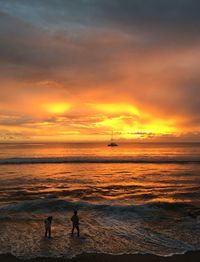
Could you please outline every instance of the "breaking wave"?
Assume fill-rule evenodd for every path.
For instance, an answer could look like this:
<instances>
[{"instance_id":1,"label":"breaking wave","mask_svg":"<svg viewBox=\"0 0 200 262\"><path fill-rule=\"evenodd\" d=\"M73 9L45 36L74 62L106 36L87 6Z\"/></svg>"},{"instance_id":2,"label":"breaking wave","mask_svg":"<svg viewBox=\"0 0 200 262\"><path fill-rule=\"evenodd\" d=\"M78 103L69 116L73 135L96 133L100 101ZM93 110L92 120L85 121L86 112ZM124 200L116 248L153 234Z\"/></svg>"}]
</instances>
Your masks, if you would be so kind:
<instances>
[{"instance_id":1,"label":"breaking wave","mask_svg":"<svg viewBox=\"0 0 200 262\"><path fill-rule=\"evenodd\" d=\"M156 202L138 205L114 205L104 204L90 203L82 201L71 201L59 199L40 199L38 200L27 200L22 202L5 205L0 207L0 212L33 212L37 211L46 212L59 212L76 209L80 209L93 210L107 212L117 213L122 212L132 212L147 211L155 209L156 210L160 209L165 210L182 210L194 207L191 203L175 202L177 203L160 202Z\"/></svg>"},{"instance_id":2,"label":"breaking wave","mask_svg":"<svg viewBox=\"0 0 200 262\"><path fill-rule=\"evenodd\" d=\"M129 163L150 163L167 164L165 163L174 164L187 164L191 163L198 164L200 163L200 159L199 158L191 157L178 157L174 158L164 157L155 157L153 158L149 157L145 158L131 157L111 157L113 158L105 157L93 157L89 156L91 157L42 157L20 158L1 158L0 161L0 165L21 164L50 164L77 163Z\"/></svg>"},{"instance_id":3,"label":"breaking wave","mask_svg":"<svg viewBox=\"0 0 200 262\"><path fill-rule=\"evenodd\" d=\"M190 250L197 250L200 246L194 242L194 233L199 228L197 223L191 218L189 222L183 218L180 222L175 221L178 218L171 215L175 210L180 212L193 206L183 203L168 203L162 202L140 205L124 206L95 204L84 202L75 202L63 200L44 200L24 201L23 203L9 204L0 208L0 222L3 223L0 229L1 235L0 244L0 254L9 253L21 258L50 257L62 257L71 258L82 253L90 253L125 254L146 253L155 254L161 256L167 256L175 254L181 254ZM74 208L80 210L81 224L81 235L80 239L72 238L67 234L71 229L68 221ZM51 211L54 217L53 237L52 241L45 241L42 237L41 227L43 222L42 218ZM166 223L167 231L159 227ZM174 226L169 234L170 223L173 222ZM4 224L9 225L9 230L4 230ZM189 225L189 234L183 223L187 223L187 228ZM164 210L166 215L170 211L174 211L166 217L163 213ZM160 226L156 227L152 227L155 222ZM193 236L190 239L191 232Z\"/></svg>"}]
</instances>

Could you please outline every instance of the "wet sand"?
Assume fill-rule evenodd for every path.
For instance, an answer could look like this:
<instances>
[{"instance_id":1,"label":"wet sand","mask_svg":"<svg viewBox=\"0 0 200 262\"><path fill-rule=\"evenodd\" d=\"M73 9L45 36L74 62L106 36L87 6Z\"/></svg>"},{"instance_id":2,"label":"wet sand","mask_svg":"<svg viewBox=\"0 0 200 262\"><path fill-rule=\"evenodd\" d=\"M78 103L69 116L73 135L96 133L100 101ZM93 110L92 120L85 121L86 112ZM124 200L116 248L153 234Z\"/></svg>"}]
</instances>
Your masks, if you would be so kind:
<instances>
[{"instance_id":1,"label":"wet sand","mask_svg":"<svg viewBox=\"0 0 200 262\"><path fill-rule=\"evenodd\" d=\"M70 262L123 262L133 262L131 261L138 262L182 262L195 261L199 261L200 259L200 251L195 251L197 252L189 252L185 254L181 255L176 255L169 257L161 257L153 255L146 255L148 254L142 255L118 255L96 254L83 254L76 257L72 259L58 258L40 258L28 259L24 260L18 259L11 255L0 255L0 261L5 262L20 262L24 261L35 262L65 262L63 261Z\"/></svg>"}]
</instances>

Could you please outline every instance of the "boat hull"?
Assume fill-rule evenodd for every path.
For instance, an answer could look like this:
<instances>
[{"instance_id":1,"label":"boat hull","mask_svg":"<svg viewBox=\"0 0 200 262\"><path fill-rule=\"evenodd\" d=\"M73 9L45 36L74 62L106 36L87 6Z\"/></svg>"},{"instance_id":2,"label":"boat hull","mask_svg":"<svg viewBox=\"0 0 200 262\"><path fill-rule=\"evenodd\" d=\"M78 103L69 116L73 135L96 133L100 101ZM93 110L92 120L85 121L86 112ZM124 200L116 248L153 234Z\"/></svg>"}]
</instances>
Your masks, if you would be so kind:
<instances>
[{"instance_id":1,"label":"boat hull","mask_svg":"<svg viewBox=\"0 0 200 262\"><path fill-rule=\"evenodd\" d=\"M106 146L112 147L115 147L119 145L115 143L111 143Z\"/></svg>"}]
</instances>

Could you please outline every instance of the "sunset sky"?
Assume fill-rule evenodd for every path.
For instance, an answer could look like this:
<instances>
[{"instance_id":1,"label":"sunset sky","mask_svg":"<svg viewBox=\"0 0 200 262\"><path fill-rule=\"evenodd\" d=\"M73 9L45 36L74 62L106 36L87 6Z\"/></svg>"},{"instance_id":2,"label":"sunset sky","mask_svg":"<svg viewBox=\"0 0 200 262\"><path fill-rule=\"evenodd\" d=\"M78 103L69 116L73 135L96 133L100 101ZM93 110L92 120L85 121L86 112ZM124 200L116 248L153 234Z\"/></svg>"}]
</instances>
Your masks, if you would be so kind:
<instances>
[{"instance_id":1,"label":"sunset sky","mask_svg":"<svg viewBox=\"0 0 200 262\"><path fill-rule=\"evenodd\" d=\"M112 129L118 141L200 141L200 0L0 0L0 141L109 141Z\"/></svg>"}]
</instances>

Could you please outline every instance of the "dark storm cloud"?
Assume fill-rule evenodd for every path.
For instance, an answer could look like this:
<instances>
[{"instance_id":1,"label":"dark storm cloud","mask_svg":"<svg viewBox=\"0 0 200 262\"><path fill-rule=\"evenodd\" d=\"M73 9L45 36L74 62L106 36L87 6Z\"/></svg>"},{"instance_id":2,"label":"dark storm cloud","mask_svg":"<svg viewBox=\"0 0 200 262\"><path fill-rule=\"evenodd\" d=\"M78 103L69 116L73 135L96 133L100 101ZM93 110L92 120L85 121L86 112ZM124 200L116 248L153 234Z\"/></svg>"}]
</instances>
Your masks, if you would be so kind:
<instances>
[{"instance_id":1,"label":"dark storm cloud","mask_svg":"<svg viewBox=\"0 0 200 262\"><path fill-rule=\"evenodd\" d=\"M175 37L175 41L178 40L180 35L186 42L188 36L196 38L199 38L198 34L200 33L200 18L199 14L200 8L200 2L197 0L116 0L60 0L45 0L41 1L37 0L33 1L18 0L14 0L10 2L5 0L0 0L0 7L5 11L13 15L20 17L41 27L45 25L57 29L67 28L79 25L91 27L95 26L100 27L103 25L107 27L112 26L116 29L130 30L134 33L139 33L146 32L150 37L150 34L155 34L158 36L171 36Z\"/></svg>"},{"instance_id":2,"label":"dark storm cloud","mask_svg":"<svg viewBox=\"0 0 200 262\"><path fill-rule=\"evenodd\" d=\"M179 36L180 33L187 35L193 34L197 36L200 31L200 18L199 14L200 8L200 2L197 0L134 0L127 0L123 1L119 0L113 0L107 1L103 0L98 2L101 2L102 9L107 20L113 22L114 25L123 26L128 29L129 28L143 30L151 33L152 32L163 34L167 33L171 35L172 32L176 32Z\"/></svg>"},{"instance_id":3,"label":"dark storm cloud","mask_svg":"<svg viewBox=\"0 0 200 262\"><path fill-rule=\"evenodd\" d=\"M198 45L200 37L200 2L196 0L147 0L72 0L67 1L61 0L46 0L41 1L37 0L33 1L17 0L10 1L0 0L0 9L2 12L0 16L1 48L0 58L2 62L10 62L16 65L25 66L42 67L43 71L38 70L38 73L47 75L49 70L54 69L59 66L64 66L69 67L72 71L78 69L84 70L99 67L101 73L109 60L113 60L113 54L118 52L124 48L132 54L138 53L141 55L148 54L160 49L181 48L186 45ZM98 35L98 30L113 30L119 33L129 33L129 45L118 47L101 42L101 38L106 37L103 33ZM33 75L32 68L28 68L27 74ZM107 70L102 73L106 74Z\"/></svg>"},{"instance_id":4,"label":"dark storm cloud","mask_svg":"<svg viewBox=\"0 0 200 262\"><path fill-rule=\"evenodd\" d=\"M103 53L104 57L109 54L111 50L105 53L105 45L94 48L94 45L90 46L91 43L84 41L85 34L90 30L107 29L129 33L130 37L138 37L139 41L138 45L130 39L130 43L133 45L132 52L151 52L162 47L169 48L179 45L179 49L189 43L193 45L198 45L200 36L200 2L196 0L147 0L78 0L68 1L60 0L36 1L13 0L12 2L0 0L0 9L5 13L1 13L1 33L3 29L3 37L8 36L7 41L1 43L5 45L14 40L13 46L7 47L7 51L1 46L2 53L10 59L15 56L18 62L30 62L26 60L29 60L34 64L48 67L52 66L49 60L54 61L55 66L69 63L71 66L89 62L89 55L97 62L104 62L99 60L101 56L95 57L99 51ZM63 34L72 37L69 39L63 38ZM53 29L54 34L48 34L44 29L51 32ZM90 48L90 54L86 51ZM71 48L74 44L75 48ZM86 52L86 56L82 55ZM89 41L94 41L90 38Z\"/></svg>"},{"instance_id":5,"label":"dark storm cloud","mask_svg":"<svg viewBox=\"0 0 200 262\"><path fill-rule=\"evenodd\" d=\"M108 70L109 62L113 56L112 50L113 46L108 45L100 40L99 43L95 38L95 34L84 34L77 38L62 32L55 32L51 34L47 29L40 28L21 19L2 12L0 14L0 35L1 39L0 44L0 60L1 72L10 77L16 77L22 79L48 79L49 75L51 75L52 80L57 80L65 82L73 83L78 74L83 84L85 78L83 77L92 79L97 70L100 78L109 80L110 79L114 80L112 74L107 74L108 71L111 73L112 70ZM63 76L61 70L65 71ZM118 47L116 47L116 52Z\"/></svg>"}]
</instances>

